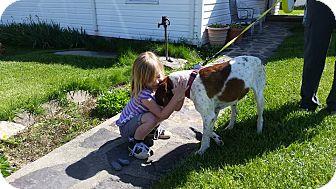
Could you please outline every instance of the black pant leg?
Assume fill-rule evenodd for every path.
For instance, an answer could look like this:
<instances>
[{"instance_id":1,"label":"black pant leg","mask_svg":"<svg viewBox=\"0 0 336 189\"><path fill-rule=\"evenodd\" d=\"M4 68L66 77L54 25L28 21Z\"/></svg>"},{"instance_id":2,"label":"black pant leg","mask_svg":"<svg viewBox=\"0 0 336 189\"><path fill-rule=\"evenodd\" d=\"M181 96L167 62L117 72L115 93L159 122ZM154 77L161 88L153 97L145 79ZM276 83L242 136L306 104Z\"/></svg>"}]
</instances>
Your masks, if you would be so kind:
<instances>
[{"instance_id":1,"label":"black pant leg","mask_svg":"<svg viewBox=\"0 0 336 189\"><path fill-rule=\"evenodd\" d=\"M329 8L321 2L317 2L314 0L308 0L307 10L309 20L305 29L305 38L304 59L304 63L302 79L301 94L301 104L310 106L311 105L317 105L318 101L316 95L318 87L325 64L325 61L328 48L332 31L332 26L333 20L331 19L333 15Z\"/></svg>"}]
</instances>

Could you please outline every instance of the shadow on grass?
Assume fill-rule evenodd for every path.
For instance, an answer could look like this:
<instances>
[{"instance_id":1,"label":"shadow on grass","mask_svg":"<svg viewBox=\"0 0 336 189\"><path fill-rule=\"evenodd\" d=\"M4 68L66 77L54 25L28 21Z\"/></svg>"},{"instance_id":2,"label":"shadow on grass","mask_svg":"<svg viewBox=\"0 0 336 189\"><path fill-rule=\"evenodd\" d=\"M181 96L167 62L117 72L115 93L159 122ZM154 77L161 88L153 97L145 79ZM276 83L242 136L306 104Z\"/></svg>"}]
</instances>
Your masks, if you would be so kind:
<instances>
[{"instance_id":1,"label":"shadow on grass","mask_svg":"<svg viewBox=\"0 0 336 189\"><path fill-rule=\"evenodd\" d=\"M103 52L114 52L118 55L114 58L106 58L90 57L67 55L55 55L56 49L46 50L28 49L16 47L10 47L6 48L6 56L0 56L0 61L7 61L30 62L35 62L43 64L55 64L68 65L84 69L105 68L125 66L130 66L138 54L147 51L151 51L155 53L160 56L164 56L165 52L164 43L158 42L147 41L131 40L117 39L113 39L111 43L115 43L112 45L116 48L105 48ZM188 59L193 60L196 55L197 48L193 46L184 44L171 44L169 47L169 54L171 57ZM87 49L93 51L100 51L99 46L93 46ZM62 49L65 50L87 50L83 48L84 49ZM204 53L203 51L199 53Z\"/></svg>"},{"instance_id":2,"label":"shadow on grass","mask_svg":"<svg viewBox=\"0 0 336 189\"><path fill-rule=\"evenodd\" d=\"M299 142L309 141L317 132L307 132L308 129L316 126L321 123L324 118L328 115L326 111L322 110L315 113L299 112L299 104L291 102L275 109L267 110L264 113L264 127L263 132L260 136L256 132L257 115L247 119L236 123L234 129L229 131L224 130L225 126L220 126L216 132L221 135L225 145L222 147L217 146L212 140L211 146L206 152L203 157L193 156L187 159L185 163L181 164L175 169L170 172L161 182L155 184L153 188L163 188L161 187L173 188L182 187L187 180L188 175L193 171L199 172L203 169L219 169L224 166L231 165L239 165L244 164L254 158L258 157L267 152L273 151L279 148L288 146L295 142Z\"/></svg>"},{"instance_id":3,"label":"shadow on grass","mask_svg":"<svg viewBox=\"0 0 336 189\"><path fill-rule=\"evenodd\" d=\"M6 61L25 62L36 62L42 64L55 64L68 65L73 66L79 68L86 69L105 68L116 67L120 66L117 60L119 59L115 58L103 58L87 57L79 56L65 55L67 56L53 54L53 51L47 50L49 51L44 51L26 52L21 54L13 55L9 55L0 57L1 62L2 61Z\"/></svg>"}]
</instances>

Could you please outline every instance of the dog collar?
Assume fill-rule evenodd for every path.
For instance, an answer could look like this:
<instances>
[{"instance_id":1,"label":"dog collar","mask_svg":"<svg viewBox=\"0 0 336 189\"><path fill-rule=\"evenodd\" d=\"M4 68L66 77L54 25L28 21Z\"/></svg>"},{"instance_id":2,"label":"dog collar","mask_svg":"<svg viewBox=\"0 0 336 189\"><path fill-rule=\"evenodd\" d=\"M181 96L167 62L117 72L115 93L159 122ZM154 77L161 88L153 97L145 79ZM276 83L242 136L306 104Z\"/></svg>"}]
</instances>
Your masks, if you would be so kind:
<instances>
[{"instance_id":1,"label":"dog collar","mask_svg":"<svg viewBox=\"0 0 336 189\"><path fill-rule=\"evenodd\" d=\"M190 98L190 92L191 86L194 80L198 74L199 70L198 68L197 70L193 70L190 75L188 80L187 87L188 87L185 93L185 96L188 98Z\"/></svg>"}]
</instances>

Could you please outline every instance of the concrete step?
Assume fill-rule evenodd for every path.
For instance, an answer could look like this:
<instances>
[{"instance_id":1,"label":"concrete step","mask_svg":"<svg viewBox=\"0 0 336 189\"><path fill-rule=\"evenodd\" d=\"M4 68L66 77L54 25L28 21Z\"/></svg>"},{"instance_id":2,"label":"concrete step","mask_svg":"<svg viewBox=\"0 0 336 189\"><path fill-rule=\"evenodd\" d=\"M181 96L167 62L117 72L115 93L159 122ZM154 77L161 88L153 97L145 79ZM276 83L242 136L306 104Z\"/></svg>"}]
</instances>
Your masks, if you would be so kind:
<instances>
[{"instance_id":1,"label":"concrete step","mask_svg":"<svg viewBox=\"0 0 336 189\"><path fill-rule=\"evenodd\" d=\"M303 19L303 16L287 15L269 15L266 17L266 21L271 22L285 22L294 23L292 22L297 23L302 23Z\"/></svg>"}]
</instances>

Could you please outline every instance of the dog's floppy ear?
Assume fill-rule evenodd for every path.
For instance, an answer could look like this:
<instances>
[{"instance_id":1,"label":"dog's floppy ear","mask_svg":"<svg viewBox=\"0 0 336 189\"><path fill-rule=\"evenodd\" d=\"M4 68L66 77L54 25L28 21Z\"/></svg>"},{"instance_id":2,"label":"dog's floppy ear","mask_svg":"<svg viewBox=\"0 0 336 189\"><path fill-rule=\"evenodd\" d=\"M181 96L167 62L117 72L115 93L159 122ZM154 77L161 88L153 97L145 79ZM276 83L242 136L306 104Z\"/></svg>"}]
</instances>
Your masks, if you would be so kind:
<instances>
[{"instance_id":1,"label":"dog's floppy ear","mask_svg":"<svg viewBox=\"0 0 336 189\"><path fill-rule=\"evenodd\" d=\"M172 93L173 86L173 82L168 78L170 77L166 77L160 82L158 87L155 93L155 98L158 105L166 107L169 102L173 96L173 91Z\"/></svg>"}]
</instances>

